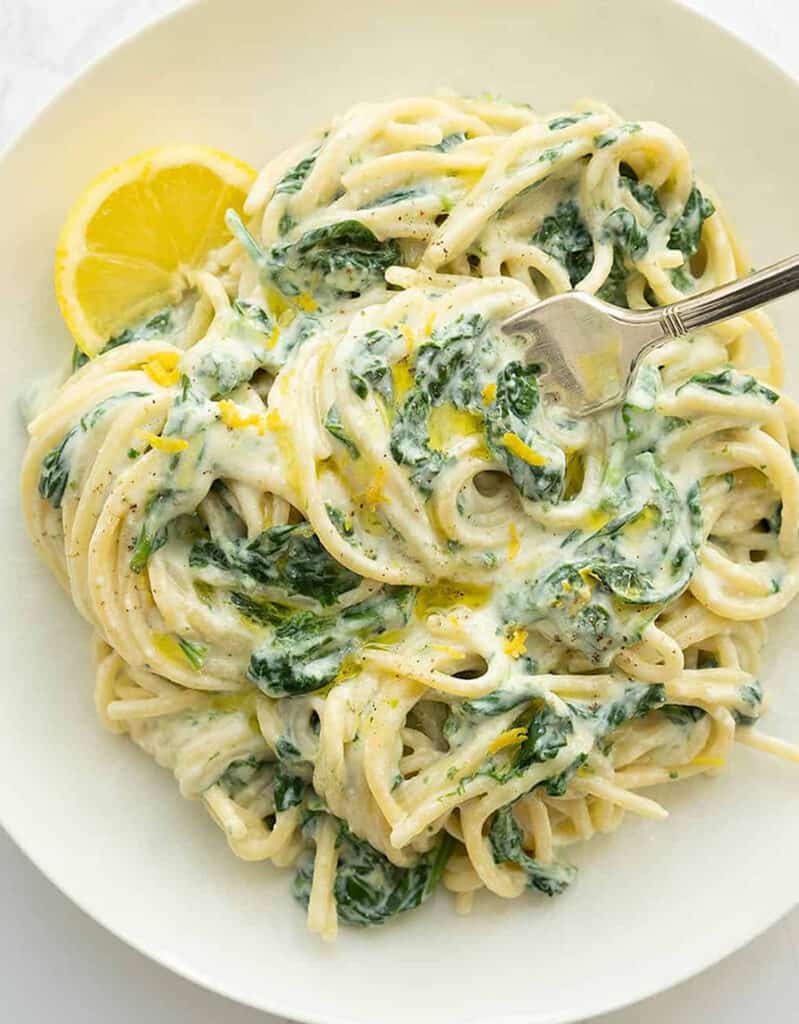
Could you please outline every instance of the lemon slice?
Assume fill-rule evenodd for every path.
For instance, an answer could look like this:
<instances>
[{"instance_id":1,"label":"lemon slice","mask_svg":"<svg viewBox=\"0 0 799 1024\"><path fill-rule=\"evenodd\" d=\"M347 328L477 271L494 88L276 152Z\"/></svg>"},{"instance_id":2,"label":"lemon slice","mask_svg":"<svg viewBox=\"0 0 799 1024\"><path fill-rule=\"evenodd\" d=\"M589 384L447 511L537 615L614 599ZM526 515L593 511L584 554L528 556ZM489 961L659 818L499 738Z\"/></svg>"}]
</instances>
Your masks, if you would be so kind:
<instances>
[{"instance_id":1,"label":"lemon slice","mask_svg":"<svg viewBox=\"0 0 799 1024\"><path fill-rule=\"evenodd\" d=\"M79 348L89 356L98 353L111 337L169 305L177 303L186 287L186 271L201 267L210 252L231 238L223 218L228 207L240 213L256 173L247 164L208 146L187 145L155 148L133 157L103 173L90 184L72 208L61 233L56 251L55 288L62 314Z\"/></svg>"}]
</instances>

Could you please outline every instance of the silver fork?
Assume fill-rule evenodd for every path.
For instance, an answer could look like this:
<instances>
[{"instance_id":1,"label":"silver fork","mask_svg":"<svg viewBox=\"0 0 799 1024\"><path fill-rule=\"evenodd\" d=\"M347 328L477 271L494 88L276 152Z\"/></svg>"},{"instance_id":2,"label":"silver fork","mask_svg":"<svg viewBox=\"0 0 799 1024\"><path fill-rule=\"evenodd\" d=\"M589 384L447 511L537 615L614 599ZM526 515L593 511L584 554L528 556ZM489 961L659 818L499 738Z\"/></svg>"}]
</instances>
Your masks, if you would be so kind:
<instances>
[{"instance_id":1,"label":"silver fork","mask_svg":"<svg viewBox=\"0 0 799 1024\"><path fill-rule=\"evenodd\" d=\"M563 402L577 415L585 415L617 404L623 400L632 373L643 356L662 343L753 309L799 289L799 255L795 255L746 277L666 306L644 311L633 311L613 305L587 293L574 291L554 296L509 317L501 325L505 333L530 337L527 360L542 364L543 372L539 380L543 391Z\"/></svg>"}]
</instances>

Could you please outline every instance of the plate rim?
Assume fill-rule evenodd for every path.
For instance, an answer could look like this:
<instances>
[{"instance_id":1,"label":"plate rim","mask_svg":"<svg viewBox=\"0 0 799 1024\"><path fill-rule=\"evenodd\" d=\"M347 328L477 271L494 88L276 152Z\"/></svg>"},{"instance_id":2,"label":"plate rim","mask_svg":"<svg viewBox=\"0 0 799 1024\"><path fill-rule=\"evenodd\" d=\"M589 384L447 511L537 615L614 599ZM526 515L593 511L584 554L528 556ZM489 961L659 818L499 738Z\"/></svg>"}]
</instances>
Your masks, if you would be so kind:
<instances>
[{"instance_id":1,"label":"plate rim","mask_svg":"<svg viewBox=\"0 0 799 1024\"><path fill-rule=\"evenodd\" d=\"M207 991L234 1003L303 1024L360 1024L355 1018L334 1013L307 1011L300 1017L297 1010L281 1005L279 999L267 1002L254 996L235 992L221 980L205 975L175 953L148 947L143 940L127 933L124 924L113 922L101 905L91 909L89 897L75 894L72 884L57 880L8 821L0 800L0 826L18 850L52 886L92 921L148 960ZM633 983L621 996L593 1009L588 1019L581 1011L565 1009L534 1017L513 1013L493 1018L493 1024L578 1024L599 1015L614 1013L660 995L699 976L755 941L799 906L798 894L776 913L766 912L744 939L737 936L722 942L688 971L676 968L656 982ZM135 45L144 37L159 31L164 24L181 18L194 9L221 6L224 0L181 0L176 7L162 13L148 16L144 22L98 53L69 76L36 111L17 128L0 150L0 171L59 103L88 76L101 66L112 62L119 52ZM793 73L775 58L745 38L740 31L721 22L716 15L696 8L689 0L646 0L653 7L665 4L708 26L718 35L725 36L757 60L764 62L782 79L785 87L796 91L799 100L799 73ZM477 1024L478 1019L464 1018L463 1024Z\"/></svg>"}]
</instances>

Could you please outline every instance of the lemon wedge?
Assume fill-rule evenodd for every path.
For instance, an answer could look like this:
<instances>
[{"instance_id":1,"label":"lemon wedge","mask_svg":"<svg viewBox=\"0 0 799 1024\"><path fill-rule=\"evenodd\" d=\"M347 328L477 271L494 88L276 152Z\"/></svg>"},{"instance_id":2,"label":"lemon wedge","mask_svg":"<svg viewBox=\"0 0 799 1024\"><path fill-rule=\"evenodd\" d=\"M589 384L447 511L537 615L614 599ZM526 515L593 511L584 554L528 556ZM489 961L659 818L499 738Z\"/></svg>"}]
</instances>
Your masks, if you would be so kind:
<instances>
[{"instance_id":1,"label":"lemon wedge","mask_svg":"<svg viewBox=\"0 0 799 1024\"><path fill-rule=\"evenodd\" d=\"M240 213L255 176L254 170L238 159L206 146L182 145L152 149L131 158L100 175L85 190L70 211L56 247L55 289L64 319L79 348L90 357L100 351L112 336L179 300L186 286L186 271L201 267L210 252L231 238L223 218L228 207Z\"/></svg>"}]
</instances>

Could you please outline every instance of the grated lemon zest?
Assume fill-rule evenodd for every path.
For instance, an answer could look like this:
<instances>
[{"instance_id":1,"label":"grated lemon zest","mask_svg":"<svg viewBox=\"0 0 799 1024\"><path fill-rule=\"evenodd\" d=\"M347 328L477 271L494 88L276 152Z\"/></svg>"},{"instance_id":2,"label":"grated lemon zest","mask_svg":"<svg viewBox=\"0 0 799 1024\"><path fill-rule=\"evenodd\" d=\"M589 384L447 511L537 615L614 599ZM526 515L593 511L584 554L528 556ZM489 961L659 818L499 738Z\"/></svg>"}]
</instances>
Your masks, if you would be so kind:
<instances>
[{"instance_id":1,"label":"grated lemon zest","mask_svg":"<svg viewBox=\"0 0 799 1024\"><path fill-rule=\"evenodd\" d=\"M247 427L255 427L260 435L264 436L266 428L266 421L263 417L255 413L248 415L243 415L235 403L229 400L221 400L219 404L221 422L229 429L243 429Z\"/></svg>"},{"instance_id":2,"label":"grated lemon zest","mask_svg":"<svg viewBox=\"0 0 799 1024\"><path fill-rule=\"evenodd\" d=\"M496 395L497 387L496 383L492 382L484 386L481 393L482 399L484 404L488 405L494 402Z\"/></svg>"},{"instance_id":3,"label":"grated lemon zest","mask_svg":"<svg viewBox=\"0 0 799 1024\"><path fill-rule=\"evenodd\" d=\"M181 359L181 352L164 352L158 354L142 364L142 369L158 386L169 387L176 385L181 377L178 367Z\"/></svg>"},{"instance_id":4,"label":"grated lemon zest","mask_svg":"<svg viewBox=\"0 0 799 1024\"><path fill-rule=\"evenodd\" d=\"M307 293L303 292L298 295L297 299L297 303L302 310L307 313L311 313L318 309L318 304L314 298Z\"/></svg>"},{"instance_id":5,"label":"grated lemon zest","mask_svg":"<svg viewBox=\"0 0 799 1024\"><path fill-rule=\"evenodd\" d=\"M416 341L413 329L407 324L400 324L399 327L400 331L411 349L415 348Z\"/></svg>"},{"instance_id":6,"label":"grated lemon zest","mask_svg":"<svg viewBox=\"0 0 799 1024\"><path fill-rule=\"evenodd\" d=\"M143 432L142 436L152 448L169 453L177 453L185 450L189 445L189 441L178 437L164 437L147 432Z\"/></svg>"},{"instance_id":7,"label":"grated lemon zest","mask_svg":"<svg viewBox=\"0 0 799 1024\"><path fill-rule=\"evenodd\" d=\"M504 641L503 646L503 650L512 658L517 659L522 656L525 652L528 633L525 629L519 628L513 631L512 636Z\"/></svg>"},{"instance_id":8,"label":"grated lemon zest","mask_svg":"<svg viewBox=\"0 0 799 1024\"><path fill-rule=\"evenodd\" d=\"M488 747L488 752L493 754L502 749L522 743L527 737L527 729L524 727L516 727L502 733L493 740Z\"/></svg>"},{"instance_id":9,"label":"grated lemon zest","mask_svg":"<svg viewBox=\"0 0 799 1024\"><path fill-rule=\"evenodd\" d=\"M502 443L504 447L514 455L520 458L529 465L538 466L542 466L546 464L546 458L527 445L517 434L506 432L502 438Z\"/></svg>"}]
</instances>

